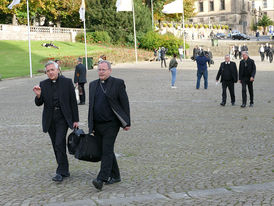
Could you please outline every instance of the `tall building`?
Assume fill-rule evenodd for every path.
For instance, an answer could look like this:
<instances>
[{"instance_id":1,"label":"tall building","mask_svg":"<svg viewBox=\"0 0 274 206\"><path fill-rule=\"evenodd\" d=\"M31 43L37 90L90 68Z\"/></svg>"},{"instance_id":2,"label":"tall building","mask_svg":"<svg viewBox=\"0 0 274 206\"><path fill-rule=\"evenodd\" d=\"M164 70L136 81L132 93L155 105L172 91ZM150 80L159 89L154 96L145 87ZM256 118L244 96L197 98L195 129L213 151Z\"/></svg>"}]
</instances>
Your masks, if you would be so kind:
<instances>
[{"instance_id":1,"label":"tall building","mask_svg":"<svg viewBox=\"0 0 274 206\"><path fill-rule=\"evenodd\" d=\"M233 30L237 30L244 33L250 33L252 24L257 22L260 17L264 14L267 14L274 21L274 0L195 0L195 10L196 14L193 18L189 19L189 23L199 23L213 25L211 24L216 24L227 25Z\"/></svg>"}]
</instances>

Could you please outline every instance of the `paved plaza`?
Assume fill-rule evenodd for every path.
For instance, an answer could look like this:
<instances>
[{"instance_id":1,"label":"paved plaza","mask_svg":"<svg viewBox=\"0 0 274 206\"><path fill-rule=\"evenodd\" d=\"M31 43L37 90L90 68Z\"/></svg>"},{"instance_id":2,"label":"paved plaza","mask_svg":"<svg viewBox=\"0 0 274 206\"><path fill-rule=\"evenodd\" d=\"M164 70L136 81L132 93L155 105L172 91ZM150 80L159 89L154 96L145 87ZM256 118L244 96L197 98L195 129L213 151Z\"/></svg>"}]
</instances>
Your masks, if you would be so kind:
<instances>
[{"instance_id":1,"label":"paved plaza","mask_svg":"<svg viewBox=\"0 0 274 206\"><path fill-rule=\"evenodd\" d=\"M236 106L231 106L229 94L226 107L220 107L221 97L221 85L215 85L215 79L221 59L215 59L215 65L209 68L209 89L204 91L202 79L200 91L195 89L196 79L196 63L189 60L179 64L177 76L176 89L170 87L171 76L167 69L160 68L160 62L143 62L136 64L127 64L113 65L113 76L125 79L131 107L132 127L129 132L120 131L115 148L121 172L122 182L114 185L106 185L100 193L93 186L91 180L96 177L100 164L80 161L69 155L71 177L58 184L51 180L56 168L56 164L52 147L48 134L42 133L41 122L42 107L35 107L32 87L45 79L46 75L40 75L33 78L22 78L0 81L0 205L11 206L20 205L29 206L43 205L50 206L141 205L191 205L195 206L200 205L248 205L274 205L274 64L262 63L256 57L257 71L254 86L255 104L253 108L240 108L241 102L241 84L235 86L236 98ZM79 107L80 127L87 131L88 104ZM88 73L88 81L97 79L97 72L91 69ZM73 71L63 72L66 77L73 77Z\"/></svg>"}]
</instances>

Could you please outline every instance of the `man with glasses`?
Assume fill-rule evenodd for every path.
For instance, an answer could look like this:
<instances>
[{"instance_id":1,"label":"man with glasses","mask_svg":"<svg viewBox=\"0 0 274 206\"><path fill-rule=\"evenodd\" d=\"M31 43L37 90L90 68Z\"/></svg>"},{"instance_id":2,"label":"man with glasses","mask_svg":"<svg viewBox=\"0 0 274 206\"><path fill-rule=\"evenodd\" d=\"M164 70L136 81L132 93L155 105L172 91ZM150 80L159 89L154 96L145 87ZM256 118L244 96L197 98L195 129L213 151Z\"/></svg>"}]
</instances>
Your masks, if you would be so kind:
<instances>
[{"instance_id":1,"label":"man with glasses","mask_svg":"<svg viewBox=\"0 0 274 206\"><path fill-rule=\"evenodd\" d=\"M119 169L114 152L114 144L121 126L127 132L130 128L130 113L129 102L124 81L120 79L110 76L112 71L111 64L107 61L104 60L98 63L98 73L99 79L91 82L89 86L89 107L88 120L89 134L93 133L101 139L102 143L102 154L100 171L97 177L92 182L96 189L101 190L104 184L113 184L121 181Z\"/></svg>"},{"instance_id":2,"label":"man with glasses","mask_svg":"<svg viewBox=\"0 0 274 206\"><path fill-rule=\"evenodd\" d=\"M247 85L250 96L250 107L253 107L254 103L253 84L256 72L256 66L254 62L254 60L250 59L248 54L247 52L243 52L243 58L240 62L239 71L239 80L242 85L242 103L241 107L243 108L246 107L247 100L246 87Z\"/></svg>"},{"instance_id":3,"label":"man with glasses","mask_svg":"<svg viewBox=\"0 0 274 206\"><path fill-rule=\"evenodd\" d=\"M42 121L43 132L48 132L51 139L53 148L58 166L56 171L56 175L51 180L58 182L62 182L64 177L70 177L69 166L66 151L66 135L69 126L71 129L79 127L78 121L79 122L78 108L75 93L74 87L71 79L69 79L59 74L58 66L57 62L49 61L45 66L46 73L49 79L40 82L40 86L34 86L33 90L36 95L35 99L35 103L38 107L44 104L44 107Z\"/></svg>"}]
</instances>

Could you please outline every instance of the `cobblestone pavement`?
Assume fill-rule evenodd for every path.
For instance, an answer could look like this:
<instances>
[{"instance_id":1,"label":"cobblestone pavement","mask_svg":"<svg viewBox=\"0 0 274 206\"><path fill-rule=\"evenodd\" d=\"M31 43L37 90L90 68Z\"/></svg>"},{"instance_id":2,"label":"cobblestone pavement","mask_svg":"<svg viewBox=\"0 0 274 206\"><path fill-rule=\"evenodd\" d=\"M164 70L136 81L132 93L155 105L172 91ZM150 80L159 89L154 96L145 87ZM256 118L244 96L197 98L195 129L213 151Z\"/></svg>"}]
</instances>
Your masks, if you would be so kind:
<instances>
[{"instance_id":1,"label":"cobblestone pavement","mask_svg":"<svg viewBox=\"0 0 274 206\"><path fill-rule=\"evenodd\" d=\"M255 92L255 107L241 109L241 86L236 84L236 106L232 107L229 103L230 96L226 107L220 107L221 95L221 85L215 86L215 79L220 60L218 58L215 65L209 69L209 90L195 90L196 76L196 64L188 60L179 65L176 85L177 89L170 89L170 73L165 69L161 69L158 62L114 65L113 76L125 79L131 106L132 120L132 129L128 132L121 131L118 137L115 150L117 154L122 178L122 182L115 185L105 186L100 193L93 188L91 181L95 178L99 168L99 164L78 161L69 155L71 177L66 179L60 184L50 181L56 169L55 159L48 135L43 133L41 127L41 117L42 109L34 105L32 87L46 76L37 76L32 79L24 78L0 81L0 165L0 205L47 205L51 206L86 205L274 205L274 64L262 63L257 60L257 74L254 86ZM88 105L79 106L81 127L87 132L87 115ZM95 70L87 72L89 81L93 80L98 76ZM65 76L72 77L73 72L64 72Z\"/></svg>"}]
</instances>

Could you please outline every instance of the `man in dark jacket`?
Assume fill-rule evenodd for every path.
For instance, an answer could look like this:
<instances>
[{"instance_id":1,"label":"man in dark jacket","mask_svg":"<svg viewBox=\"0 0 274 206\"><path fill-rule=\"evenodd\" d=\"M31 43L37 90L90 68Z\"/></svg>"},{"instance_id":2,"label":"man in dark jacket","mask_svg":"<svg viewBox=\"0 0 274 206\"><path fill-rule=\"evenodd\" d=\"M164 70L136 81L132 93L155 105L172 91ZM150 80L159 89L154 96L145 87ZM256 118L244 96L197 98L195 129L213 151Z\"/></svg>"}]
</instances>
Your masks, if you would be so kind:
<instances>
[{"instance_id":1,"label":"man in dark jacket","mask_svg":"<svg viewBox=\"0 0 274 206\"><path fill-rule=\"evenodd\" d=\"M204 81L204 89L207 89L208 87L208 78L207 63L211 62L210 61L210 59L205 56L204 53L205 52L200 52L198 56L196 58L197 68L198 66L197 74L197 78L196 89L199 89L200 87L200 80L203 75Z\"/></svg>"},{"instance_id":2,"label":"man in dark jacket","mask_svg":"<svg viewBox=\"0 0 274 206\"><path fill-rule=\"evenodd\" d=\"M167 67L166 62L165 56L167 51L167 49L163 47L162 47L160 52L161 64L161 68L163 68L163 62L165 66L166 67Z\"/></svg>"},{"instance_id":3,"label":"man in dark jacket","mask_svg":"<svg viewBox=\"0 0 274 206\"><path fill-rule=\"evenodd\" d=\"M82 63L82 58L78 58L78 64L75 69L74 80L74 82L79 89L80 102L79 105L84 105L85 103L85 91L84 84L87 82L86 77L86 68Z\"/></svg>"},{"instance_id":4,"label":"man in dark jacket","mask_svg":"<svg viewBox=\"0 0 274 206\"><path fill-rule=\"evenodd\" d=\"M222 62L219 69L218 73L216 77L216 81L217 83L219 79L221 76L222 90L222 101L220 104L221 106L225 106L227 97L226 91L227 87L229 88L229 92L230 92L232 106L236 105L235 104L235 100L234 83L236 83L238 80L238 76L236 63L230 61L230 57L231 56L227 55L225 57L225 62Z\"/></svg>"},{"instance_id":5,"label":"man in dark jacket","mask_svg":"<svg viewBox=\"0 0 274 206\"><path fill-rule=\"evenodd\" d=\"M56 175L51 180L61 182L64 177L70 177L69 166L66 151L66 135L69 126L72 129L78 127L79 118L78 113L78 109L75 94L74 87L71 79L66 78L58 74L59 72L57 62L49 61L45 66L48 79L40 82L40 86L34 86L33 90L36 95L35 100L35 104L38 106L44 105L42 120L43 132L48 132L51 139L58 167L56 171Z\"/></svg>"},{"instance_id":6,"label":"man in dark jacket","mask_svg":"<svg viewBox=\"0 0 274 206\"><path fill-rule=\"evenodd\" d=\"M102 141L102 149L101 168L97 178L93 180L93 184L97 189L101 190L104 182L107 184L111 184L122 181L121 180L119 169L114 152L114 144L120 128L121 127L127 132L130 128L130 113L129 102L125 86L124 81L110 76L112 71L111 64L107 61L101 61L98 65L98 71L99 79L91 82L89 86L89 108L88 121L89 133L95 133L95 135L100 137Z\"/></svg>"},{"instance_id":7,"label":"man in dark jacket","mask_svg":"<svg viewBox=\"0 0 274 206\"><path fill-rule=\"evenodd\" d=\"M247 99L246 90L246 86L248 86L248 88L250 96L250 107L253 107L254 103L253 86L253 84L256 72L256 66L254 62L254 60L250 59L247 52L243 52L243 60L240 61L239 72L239 80L242 85L242 103L241 107L243 108L246 107Z\"/></svg>"}]
</instances>

